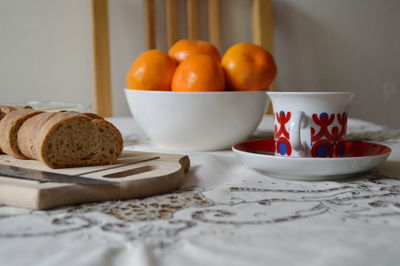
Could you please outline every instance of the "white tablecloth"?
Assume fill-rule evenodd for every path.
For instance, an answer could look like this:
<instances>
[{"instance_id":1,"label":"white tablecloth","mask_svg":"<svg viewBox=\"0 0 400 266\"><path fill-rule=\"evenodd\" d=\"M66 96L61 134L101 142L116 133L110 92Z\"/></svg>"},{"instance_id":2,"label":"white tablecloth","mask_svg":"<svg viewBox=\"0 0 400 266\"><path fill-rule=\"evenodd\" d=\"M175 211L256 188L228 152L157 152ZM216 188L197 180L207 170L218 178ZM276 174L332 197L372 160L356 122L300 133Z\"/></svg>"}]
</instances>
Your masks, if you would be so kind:
<instances>
[{"instance_id":1,"label":"white tablecloth","mask_svg":"<svg viewBox=\"0 0 400 266\"><path fill-rule=\"evenodd\" d=\"M49 211L37 211L0 205L0 265L159 265L183 266L208 265L359 265L398 265L400 260L400 148L400 132L359 120L349 119L349 138L366 139L390 145L393 151L387 162L378 169L354 179L337 182L299 182L272 178L241 164L230 151L188 153L192 164L183 187L176 192L139 200L117 201L71 206ZM122 131L129 149L146 151L161 151L152 146L132 118L113 118L114 122ZM271 118L266 115L256 133L256 137L271 137Z\"/></svg>"}]
</instances>

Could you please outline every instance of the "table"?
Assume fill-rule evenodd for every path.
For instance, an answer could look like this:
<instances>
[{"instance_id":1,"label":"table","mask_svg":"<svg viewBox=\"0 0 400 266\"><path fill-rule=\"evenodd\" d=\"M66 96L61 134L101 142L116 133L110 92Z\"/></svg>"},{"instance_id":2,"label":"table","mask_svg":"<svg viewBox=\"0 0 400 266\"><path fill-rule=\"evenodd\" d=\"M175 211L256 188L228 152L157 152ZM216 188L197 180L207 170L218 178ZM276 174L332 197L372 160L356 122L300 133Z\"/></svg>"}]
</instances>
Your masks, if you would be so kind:
<instances>
[{"instance_id":1,"label":"table","mask_svg":"<svg viewBox=\"0 0 400 266\"><path fill-rule=\"evenodd\" d=\"M191 168L181 189L172 193L138 200L116 201L71 206L48 211L37 211L0 205L0 265L174 265L308 265L398 265L400 258L399 246L400 232L400 131L391 129L361 120L349 119L348 138L366 139L392 146L393 151L387 162L380 168L351 180L324 182L304 182L275 179L242 165L229 150L213 152L190 152ZM114 118L110 120L121 129L128 149L147 151L160 151L151 144L132 118ZM255 133L255 138L271 137L272 118L266 115Z\"/></svg>"}]
</instances>

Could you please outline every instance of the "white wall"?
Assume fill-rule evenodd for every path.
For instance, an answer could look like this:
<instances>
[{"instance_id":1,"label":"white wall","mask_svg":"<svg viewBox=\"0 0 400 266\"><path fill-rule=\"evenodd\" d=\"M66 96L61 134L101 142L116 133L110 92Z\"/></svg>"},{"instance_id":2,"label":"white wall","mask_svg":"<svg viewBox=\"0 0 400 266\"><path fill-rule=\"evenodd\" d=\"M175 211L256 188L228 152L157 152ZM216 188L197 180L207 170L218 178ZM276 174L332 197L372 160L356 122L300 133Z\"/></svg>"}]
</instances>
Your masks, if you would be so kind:
<instances>
[{"instance_id":1,"label":"white wall","mask_svg":"<svg viewBox=\"0 0 400 266\"><path fill-rule=\"evenodd\" d=\"M276 59L279 65L278 87L284 90L289 89L293 90L352 91L357 95L353 101L350 115L356 117L400 128L400 121L398 117L400 109L400 1L396 0L340 0L332 1L310 0L275 0L274 4Z\"/></svg>"},{"instance_id":2,"label":"white wall","mask_svg":"<svg viewBox=\"0 0 400 266\"><path fill-rule=\"evenodd\" d=\"M397 115L400 111L400 33L400 1L394 0L377 1L373 0L338 0L334 1L308 0L274 0L275 56L279 68L277 86L281 90L328 90L351 91L357 93L351 109L351 116L400 128ZM16 102L30 100L53 100L91 103L93 83L90 5L90 0L0 0L0 102ZM109 0L113 102L115 115L130 115L121 89L125 86L125 75L133 59L144 50L142 0ZM222 18L222 52L233 43L241 41L251 41L251 21L250 12L251 0L222 0L221 12ZM207 17L202 15L200 23L202 27L200 33L202 39L207 37ZM158 27L163 28L164 12L158 7ZM165 49L164 35L160 33L157 42L161 49ZM178 0L180 13L184 13L184 0ZM206 0L200 0L200 9L206 12ZM180 23L179 30L180 36L184 36L184 25ZM162 5L163 0L156 0L158 5ZM180 20L184 22L184 14Z\"/></svg>"},{"instance_id":3,"label":"white wall","mask_svg":"<svg viewBox=\"0 0 400 266\"><path fill-rule=\"evenodd\" d=\"M92 84L92 63L90 11L89 1L69 0L0 0L0 102L16 102L32 100L55 100L87 103L91 102Z\"/></svg>"}]
</instances>

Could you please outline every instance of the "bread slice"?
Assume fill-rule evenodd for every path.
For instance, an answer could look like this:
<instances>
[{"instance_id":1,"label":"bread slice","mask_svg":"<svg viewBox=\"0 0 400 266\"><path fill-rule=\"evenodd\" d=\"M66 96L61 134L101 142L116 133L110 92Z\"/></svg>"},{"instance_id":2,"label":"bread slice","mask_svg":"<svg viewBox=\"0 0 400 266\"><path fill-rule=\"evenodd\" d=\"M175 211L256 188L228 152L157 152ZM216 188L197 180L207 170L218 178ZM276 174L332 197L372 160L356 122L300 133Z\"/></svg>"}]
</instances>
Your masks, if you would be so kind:
<instances>
[{"instance_id":1,"label":"bread slice","mask_svg":"<svg viewBox=\"0 0 400 266\"><path fill-rule=\"evenodd\" d=\"M8 113L14 110L16 110L16 108L11 106L0 106L0 122L4 116ZM0 146L0 153L2 153L2 150Z\"/></svg>"},{"instance_id":2,"label":"bread slice","mask_svg":"<svg viewBox=\"0 0 400 266\"><path fill-rule=\"evenodd\" d=\"M28 158L34 159L37 158L37 153L35 144L37 139L39 135L40 130L49 119L58 113L45 112L34 116L26 120L20 128L18 132L18 138L17 136L18 144L19 148L22 154Z\"/></svg>"},{"instance_id":3,"label":"bread slice","mask_svg":"<svg viewBox=\"0 0 400 266\"><path fill-rule=\"evenodd\" d=\"M59 112L52 115L38 115L27 120L20 130L18 136L18 142L24 155L30 158L39 160L51 168L58 168L112 164L118 158L122 151L123 147L123 142L121 134L117 128L110 123L98 116L91 116L75 112Z\"/></svg>"},{"instance_id":4,"label":"bread slice","mask_svg":"<svg viewBox=\"0 0 400 266\"><path fill-rule=\"evenodd\" d=\"M7 114L12 111L14 111L20 108L23 109L32 109L32 107L28 106L7 106L4 105L0 106L0 121L1 121L3 117ZM2 150L0 146L0 153L2 153Z\"/></svg>"},{"instance_id":5,"label":"bread slice","mask_svg":"<svg viewBox=\"0 0 400 266\"><path fill-rule=\"evenodd\" d=\"M43 113L42 111L32 110L34 109L29 109L17 108L16 110L12 110L4 116L0 123L0 146L3 152L13 156L17 158L24 159L26 158L21 152L19 148L17 138L19 129L26 120L31 117L38 114Z\"/></svg>"}]
</instances>

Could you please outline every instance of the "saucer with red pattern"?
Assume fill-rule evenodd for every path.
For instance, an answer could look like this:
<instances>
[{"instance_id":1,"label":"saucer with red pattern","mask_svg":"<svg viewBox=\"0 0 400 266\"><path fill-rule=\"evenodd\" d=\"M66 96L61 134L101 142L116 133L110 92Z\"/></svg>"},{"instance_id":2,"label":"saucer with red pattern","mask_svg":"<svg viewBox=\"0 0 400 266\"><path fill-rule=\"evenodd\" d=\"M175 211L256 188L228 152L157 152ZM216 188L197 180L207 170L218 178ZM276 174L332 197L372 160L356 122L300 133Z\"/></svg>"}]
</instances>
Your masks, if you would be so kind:
<instances>
[{"instance_id":1,"label":"saucer with red pattern","mask_svg":"<svg viewBox=\"0 0 400 266\"><path fill-rule=\"evenodd\" d=\"M321 181L328 180L336 180L351 177L359 173L368 171L382 164L387 158L391 152L391 148L387 146L378 144L361 141L345 141L345 148L346 151L344 157L326 158L302 157L288 157L275 155L274 150L274 139L266 139L264 140L255 140L239 143L232 146L232 150L242 163L252 168L265 172L268 176L294 180L317 180Z\"/></svg>"}]
</instances>

